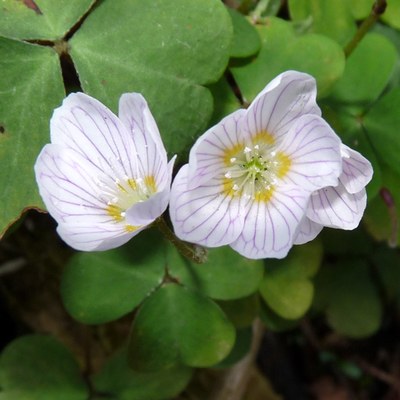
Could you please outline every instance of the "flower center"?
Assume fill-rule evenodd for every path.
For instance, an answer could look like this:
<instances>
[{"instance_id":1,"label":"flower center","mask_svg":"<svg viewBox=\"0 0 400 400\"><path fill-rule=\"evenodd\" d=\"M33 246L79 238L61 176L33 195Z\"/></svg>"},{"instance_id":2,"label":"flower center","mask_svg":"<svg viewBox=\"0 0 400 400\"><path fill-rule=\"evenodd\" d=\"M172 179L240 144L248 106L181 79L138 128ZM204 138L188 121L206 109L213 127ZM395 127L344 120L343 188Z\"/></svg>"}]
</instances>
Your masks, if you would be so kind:
<instances>
[{"instance_id":1,"label":"flower center","mask_svg":"<svg viewBox=\"0 0 400 400\"><path fill-rule=\"evenodd\" d=\"M230 156L228 163L225 157L224 184L224 192L232 196L239 195L243 195L258 201L268 202L272 196L275 186L279 179L286 175L290 167L290 158L283 153L275 151L271 143L262 142L249 146L242 145L239 149L236 145L235 154L229 149Z\"/></svg>"},{"instance_id":2,"label":"flower center","mask_svg":"<svg viewBox=\"0 0 400 400\"><path fill-rule=\"evenodd\" d=\"M146 176L143 178L130 178L113 164L113 172L114 177L108 177L100 179L97 183L100 189L100 198L106 205L105 209L108 215L116 222L121 222L125 221L126 210L135 204L146 200L158 191L154 176L150 175ZM128 224L124 227L128 232L132 232L139 228Z\"/></svg>"}]
</instances>

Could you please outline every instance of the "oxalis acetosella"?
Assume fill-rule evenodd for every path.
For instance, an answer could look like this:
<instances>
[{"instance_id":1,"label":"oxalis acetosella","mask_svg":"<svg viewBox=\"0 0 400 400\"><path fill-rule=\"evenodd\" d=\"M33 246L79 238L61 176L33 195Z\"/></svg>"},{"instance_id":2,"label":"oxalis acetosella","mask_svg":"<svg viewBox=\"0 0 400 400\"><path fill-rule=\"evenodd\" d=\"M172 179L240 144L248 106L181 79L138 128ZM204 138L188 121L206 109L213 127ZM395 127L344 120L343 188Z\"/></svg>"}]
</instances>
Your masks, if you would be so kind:
<instances>
[{"instance_id":1,"label":"oxalis acetosella","mask_svg":"<svg viewBox=\"0 0 400 400\"><path fill-rule=\"evenodd\" d=\"M188 163L181 168L172 185L170 204L170 215L177 236L181 239L208 247L228 245L245 257L256 259L265 258L284 258L294 244L306 243L314 238L324 226L346 229L353 229L360 223L366 204L365 187L372 177L372 166L362 155L342 144L338 136L321 116L321 112L316 103L316 83L314 78L307 74L294 71L286 71L270 82L255 99L247 110L239 110L229 115L199 138L191 150Z\"/></svg>"},{"instance_id":2,"label":"oxalis acetosella","mask_svg":"<svg viewBox=\"0 0 400 400\"><path fill-rule=\"evenodd\" d=\"M278 76L265 87L246 110L242 109L230 114L200 137L191 149L188 162L178 172L170 188L174 159L169 162L157 126L143 97L136 93L123 94L120 100L118 117L96 100L82 93L71 94L54 113L51 122L51 144L46 145L37 159L35 170L40 192L48 210L58 223L58 231L63 240L76 249L89 251L110 249L123 244L158 219L169 205L171 219L176 237L172 241L185 254L186 242L206 247L230 246L244 257L255 259L285 257L293 245L305 243L315 238L324 226L342 229L353 229L358 226L366 206L366 186L372 177L372 165L359 153L346 146L323 118L316 102L316 82L311 75L294 71L287 71Z\"/></svg>"}]
</instances>

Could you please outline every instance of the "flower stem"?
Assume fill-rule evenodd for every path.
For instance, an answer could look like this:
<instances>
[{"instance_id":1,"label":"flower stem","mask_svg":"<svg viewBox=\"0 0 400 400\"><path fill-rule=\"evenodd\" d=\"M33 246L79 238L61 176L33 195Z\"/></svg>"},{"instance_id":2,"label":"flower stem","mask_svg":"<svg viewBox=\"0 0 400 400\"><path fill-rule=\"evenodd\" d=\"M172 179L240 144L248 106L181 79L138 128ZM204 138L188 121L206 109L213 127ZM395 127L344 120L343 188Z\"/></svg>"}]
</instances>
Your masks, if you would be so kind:
<instances>
[{"instance_id":1,"label":"flower stem","mask_svg":"<svg viewBox=\"0 0 400 400\"><path fill-rule=\"evenodd\" d=\"M193 262L199 264L203 263L207 261L207 253L206 249L200 246L182 241L177 237L169 227L163 217L157 219L155 224L162 233L175 247L179 251L181 255Z\"/></svg>"},{"instance_id":2,"label":"flower stem","mask_svg":"<svg viewBox=\"0 0 400 400\"><path fill-rule=\"evenodd\" d=\"M366 34L384 12L386 8L387 4L386 0L376 0L371 10L370 14L362 23L359 27L357 31L351 41L344 47L344 52L347 59L361 41Z\"/></svg>"}]
</instances>

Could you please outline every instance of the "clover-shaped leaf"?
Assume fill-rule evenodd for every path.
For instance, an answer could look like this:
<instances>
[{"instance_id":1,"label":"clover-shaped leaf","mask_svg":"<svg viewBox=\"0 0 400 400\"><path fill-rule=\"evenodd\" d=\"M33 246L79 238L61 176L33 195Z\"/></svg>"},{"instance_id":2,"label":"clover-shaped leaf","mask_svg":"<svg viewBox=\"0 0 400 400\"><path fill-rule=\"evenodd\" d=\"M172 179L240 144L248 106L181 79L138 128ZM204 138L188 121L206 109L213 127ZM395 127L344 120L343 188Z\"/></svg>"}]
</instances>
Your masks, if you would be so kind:
<instances>
[{"instance_id":1,"label":"clover-shaped leaf","mask_svg":"<svg viewBox=\"0 0 400 400\"><path fill-rule=\"evenodd\" d=\"M262 47L256 58L249 63L232 68L233 74L244 96L249 102L262 90L266 83L270 81L278 74L291 69L309 73L317 79L318 93L321 98L328 93L331 87L342 75L345 64L344 54L340 46L334 41L325 36L317 34L308 34L297 36L292 25L281 19L270 17L265 25L257 26L262 42Z\"/></svg>"},{"instance_id":2,"label":"clover-shaped leaf","mask_svg":"<svg viewBox=\"0 0 400 400\"><path fill-rule=\"evenodd\" d=\"M235 252L228 246L218 248L209 250L207 262L203 264L193 264L183 259L175 249L171 249L169 253L168 266L170 273L184 285L197 290L217 300L228 300L241 298L256 292L264 273L264 269L262 261L258 260L250 260L242 257Z\"/></svg>"},{"instance_id":3,"label":"clover-shaped leaf","mask_svg":"<svg viewBox=\"0 0 400 400\"><path fill-rule=\"evenodd\" d=\"M182 365L163 371L158 371L155 373L147 373L135 371L130 368L127 361L127 353L125 348L116 353L103 367L99 373L92 377L93 385L97 392L111 394L113 399L124 400L164 400L168 398L172 398L179 394L187 385L192 375L192 369Z\"/></svg>"},{"instance_id":4,"label":"clover-shaped leaf","mask_svg":"<svg viewBox=\"0 0 400 400\"><path fill-rule=\"evenodd\" d=\"M319 308L324 308L326 313L329 324L338 332L350 337L359 338L366 337L374 333L379 328L382 316L382 307L376 287L365 263L359 260L350 260L346 259L337 264L324 266L316 278L315 282L316 292L315 301Z\"/></svg>"},{"instance_id":5,"label":"clover-shaped leaf","mask_svg":"<svg viewBox=\"0 0 400 400\"><path fill-rule=\"evenodd\" d=\"M74 318L85 323L104 323L118 318L134 309L156 287L161 284L164 275L165 259L162 238L152 232L143 232L123 247L105 252L76 253L67 265L62 278L61 291L65 307Z\"/></svg>"},{"instance_id":6,"label":"clover-shaped leaf","mask_svg":"<svg viewBox=\"0 0 400 400\"><path fill-rule=\"evenodd\" d=\"M28 335L11 342L2 353L0 360L0 383L1 387L0 400L86 400L88 396L88 389L80 373L78 364L68 350L53 338L42 335Z\"/></svg>"},{"instance_id":7,"label":"clover-shaped leaf","mask_svg":"<svg viewBox=\"0 0 400 400\"><path fill-rule=\"evenodd\" d=\"M3 0L0 15L1 22L0 27L0 36L18 39L55 40L63 38L66 33L73 27L91 6L95 0L35 0L25 1Z\"/></svg>"},{"instance_id":8,"label":"clover-shaped leaf","mask_svg":"<svg viewBox=\"0 0 400 400\"><path fill-rule=\"evenodd\" d=\"M178 0L171 2L160 0L147 1L137 0L103 1L91 14L70 41L71 55L78 72L84 90L115 110L120 93L132 91L139 92L145 96L156 119L168 151L172 154L185 150L205 127L212 114L213 105L210 91L201 85L217 81L227 65L233 33L231 18L221 2L212 0ZM113 29L103 29L107 24L113 24Z\"/></svg>"},{"instance_id":9,"label":"clover-shaped leaf","mask_svg":"<svg viewBox=\"0 0 400 400\"><path fill-rule=\"evenodd\" d=\"M209 299L196 292L176 284L167 284L148 297L139 310L133 324L129 346L129 356L131 365L136 369L144 371L152 371L168 369L180 364L195 367L206 367L216 364L228 355L235 341L235 329L218 306Z\"/></svg>"},{"instance_id":10,"label":"clover-shaped leaf","mask_svg":"<svg viewBox=\"0 0 400 400\"><path fill-rule=\"evenodd\" d=\"M2 38L0 38L0 68L2 72L0 76L0 158L1 162L0 183L1 190L0 199L2 205L0 212L0 236L9 225L17 219L24 208L42 208L42 202L39 196L34 176L33 165L42 146L48 141L49 131L49 120L53 110L61 101L64 95L61 72L57 54L53 49Z\"/></svg>"},{"instance_id":11,"label":"clover-shaped leaf","mask_svg":"<svg viewBox=\"0 0 400 400\"><path fill-rule=\"evenodd\" d=\"M311 279L318 270L322 259L322 247L319 241L315 241L308 244L298 247L293 248L286 259L282 260L269 260L264 278L260 286L260 291L261 295L270 308L280 316L286 319L297 319L304 315L312 303L314 288Z\"/></svg>"}]
</instances>

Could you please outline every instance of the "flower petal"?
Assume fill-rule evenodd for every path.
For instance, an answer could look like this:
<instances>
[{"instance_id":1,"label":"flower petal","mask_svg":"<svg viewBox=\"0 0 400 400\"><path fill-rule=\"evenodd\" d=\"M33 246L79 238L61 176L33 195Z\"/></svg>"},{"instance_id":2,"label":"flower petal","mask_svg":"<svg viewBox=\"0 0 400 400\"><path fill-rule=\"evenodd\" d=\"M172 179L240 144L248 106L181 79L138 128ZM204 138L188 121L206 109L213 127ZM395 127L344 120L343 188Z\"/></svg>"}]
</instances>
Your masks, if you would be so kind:
<instances>
[{"instance_id":1,"label":"flower petal","mask_svg":"<svg viewBox=\"0 0 400 400\"><path fill-rule=\"evenodd\" d=\"M236 239L242 230L245 212L245 210L242 199L239 197L232 198L229 194L223 194L223 188L222 181L217 178L213 178L206 184L193 189L188 189L188 165L186 164L178 173L172 185L170 204L170 214L174 229L176 235L183 240L203 245L209 247L221 246L230 243Z\"/></svg>"},{"instance_id":2,"label":"flower petal","mask_svg":"<svg viewBox=\"0 0 400 400\"><path fill-rule=\"evenodd\" d=\"M309 218L305 217L302 222L301 222L299 227L299 231L296 238L294 242L297 245L304 244L312 240L320 233L323 228L323 226L312 221Z\"/></svg>"},{"instance_id":3,"label":"flower petal","mask_svg":"<svg viewBox=\"0 0 400 400\"><path fill-rule=\"evenodd\" d=\"M74 224L64 223L57 226L57 231L61 238L70 246L81 251L103 251L112 249L120 246L124 244L144 229L146 227L141 227L133 232L129 232L120 229L120 224L108 225L110 224Z\"/></svg>"},{"instance_id":4,"label":"flower petal","mask_svg":"<svg viewBox=\"0 0 400 400\"><path fill-rule=\"evenodd\" d=\"M307 216L313 221L324 226L349 230L356 228L359 224L366 206L366 191L364 189L357 193L353 194L349 193L343 185L340 184L336 187L330 187L319 190L311 196L310 203L307 212Z\"/></svg>"},{"instance_id":5,"label":"flower petal","mask_svg":"<svg viewBox=\"0 0 400 400\"><path fill-rule=\"evenodd\" d=\"M122 122L130 133L133 139L135 146L138 151L136 155L139 160L139 164L142 176L150 175L157 177L166 169L167 161L167 154L163 144L161 138L157 125L151 113L147 103L143 96L137 93L126 93L121 96L119 103L119 117ZM161 183L157 181L157 186Z\"/></svg>"},{"instance_id":6,"label":"flower petal","mask_svg":"<svg viewBox=\"0 0 400 400\"><path fill-rule=\"evenodd\" d=\"M40 193L47 208L51 215L55 218L57 222L66 222L81 221L81 219L90 220L99 223L110 219L105 210L106 204L100 199L99 188L95 182L95 177L99 175L97 170L84 157L70 149L66 149L58 145L48 144L42 150L35 164L36 179L38 184Z\"/></svg>"},{"instance_id":7,"label":"flower petal","mask_svg":"<svg viewBox=\"0 0 400 400\"><path fill-rule=\"evenodd\" d=\"M239 122L247 110L240 109L226 117L219 123L203 134L196 142L190 151L189 164L189 188L195 188L205 183L218 174L224 166L224 160L228 151L234 149L244 141L240 135L239 126Z\"/></svg>"},{"instance_id":8,"label":"flower petal","mask_svg":"<svg viewBox=\"0 0 400 400\"><path fill-rule=\"evenodd\" d=\"M294 122L301 116L307 114L314 114L320 116L321 112L316 103L316 83L314 78L307 74L295 71L288 71L281 74L271 81L258 95L247 110L246 116L243 120L243 129L248 140L261 132L265 132L272 136L278 141L291 127Z\"/></svg>"},{"instance_id":9,"label":"flower petal","mask_svg":"<svg viewBox=\"0 0 400 400\"><path fill-rule=\"evenodd\" d=\"M372 178L373 170L370 162L358 152L354 150L343 144L342 143L343 163L343 172L340 178L340 182L345 186L346 190L350 193L358 193L369 183Z\"/></svg>"},{"instance_id":10,"label":"flower petal","mask_svg":"<svg viewBox=\"0 0 400 400\"><path fill-rule=\"evenodd\" d=\"M290 162L290 167L284 179L287 182L301 187L312 192L326 186L336 186L338 183L338 178L342 171L342 159L340 149L341 141L331 128L321 117L314 115L306 115L299 118L296 123L289 132L279 147L279 151L289 158Z\"/></svg>"},{"instance_id":11,"label":"flower petal","mask_svg":"<svg viewBox=\"0 0 400 400\"><path fill-rule=\"evenodd\" d=\"M39 156L35 165L35 171L40 193L48 210L59 225L57 229L61 237L71 246L79 250L104 250L116 247L126 242L132 237L137 234L142 227L133 232L126 229L126 223L115 221L106 211L107 204L101 198L100 190L96 182L98 172L88 160L73 150L64 148L58 145L48 144L43 149Z\"/></svg>"},{"instance_id":12,"label":"flower petal","mask_svg":"<svg viewBox=\"0 0 400 400\"><path fill-rule=\"evenodd\" d=\"M137 226L148 225L161 215L167 208L170 197L170 188L172 177L172 171L176 156L174 156L168 164L167 171L167 181L163 190L155 194L146 201L136 203L126 211L126 219L127 223L133 226Z\"/></svg>"},{"instance_id":13,"label":"flower petal","mask_svg":"<svg viewBox=\"0 0 400 400\"><path fill-rule=\"evenodd\" d=\"M285 257L290 249L297 234L300 223L304 217L309 196L306 192L298 188L280 188L280 190L276 189L272 197L268 202L256 201L252 201L244 223L244 227L242 232L236 241L231 244L232 248L244 256L252 259L271 258L281 258Z\"/></svg>"},{"instance_id":14,"label":"flower petal","mask_svg":"<svg viewBox=\"0 0 400 400\"><path fill-rule=\"evenodd\" d=\"M114 171L130 178L138 177L138 165L134 156L137 152L131 135L119 119L106 107L94 98L82 93L72 93L64 100L62 106L56 109L50 122L51 130L51 140L53 144L57 144L74 150L89 161L96 168L101 171Z\"/></svg>"}]
</instances>

